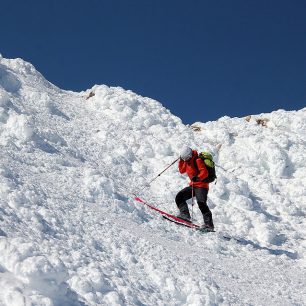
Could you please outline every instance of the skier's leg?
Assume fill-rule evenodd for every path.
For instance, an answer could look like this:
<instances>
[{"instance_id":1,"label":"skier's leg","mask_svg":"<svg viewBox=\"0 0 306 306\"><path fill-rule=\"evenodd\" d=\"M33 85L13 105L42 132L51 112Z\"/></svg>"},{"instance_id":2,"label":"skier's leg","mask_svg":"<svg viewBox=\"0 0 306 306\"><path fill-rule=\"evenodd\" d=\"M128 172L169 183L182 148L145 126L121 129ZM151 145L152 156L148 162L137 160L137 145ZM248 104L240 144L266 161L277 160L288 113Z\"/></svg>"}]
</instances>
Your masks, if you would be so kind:
<instances>
[{"instance_id":1,"label":"skier's leg","mask_svg":"<svg viewBox=\"0 0 306 306\"><path fill-rule=\"evenodd\" d=\"M176 217L187 220L189 221L191 217L189 211L188 206L186 202L188 200L192 197L192 189L191 187L187 187L182 190L176 195L175 201L179 210L180 210L180 214Z\"/></svg>"},{"instance_id":2,"label":"skier's leg","mask_svg":"<svg viewBox=\"0 0 306 306\"><path fill-rule=\"evenodd\" d=\"M195 188L195 193L199 208L202 213L204 221L204 225L210 228L214 228L212 214L207 204L207 201L208 189L204 188Z\"/></svg>"}]
</instances>

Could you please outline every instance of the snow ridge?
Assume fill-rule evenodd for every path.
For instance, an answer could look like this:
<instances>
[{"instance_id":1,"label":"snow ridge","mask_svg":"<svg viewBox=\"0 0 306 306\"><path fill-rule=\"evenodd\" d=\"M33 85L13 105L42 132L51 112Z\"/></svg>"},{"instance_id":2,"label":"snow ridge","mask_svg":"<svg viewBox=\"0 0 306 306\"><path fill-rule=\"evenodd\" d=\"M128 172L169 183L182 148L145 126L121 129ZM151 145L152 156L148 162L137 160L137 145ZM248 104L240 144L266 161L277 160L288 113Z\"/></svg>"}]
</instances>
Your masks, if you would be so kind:
<instances>
[{"instance_id":1,"label":"snow ridge","mask_svg":"<svg viewBox=\"0 0 306 306\"><path fill-rule=\"evenodd\" d=\"M0 256L0 305L273 305L306 305L305 288L305 252L306 248L304 219L306 214L306 109L290 112L284 110L242 118L223 117L217 121L186 126L158 102L118 87L97 86L80 93L64 91L51 84L30 64L20 59L11 60L0 57ZM209 150L216 158L218 181L210 186L209 201L218 233L202 234L167 222L132 199L134 193L169 213L176 213L174 195L187 184L186 178L178 174L176 166L172 167L149 186L145 184L175 159L183 145L189 145L199 150ZM223 232L239 238L240 242L222 239ZM194 207L195 217L201 223L200 212Z\"/></svg>"}]
</instances>

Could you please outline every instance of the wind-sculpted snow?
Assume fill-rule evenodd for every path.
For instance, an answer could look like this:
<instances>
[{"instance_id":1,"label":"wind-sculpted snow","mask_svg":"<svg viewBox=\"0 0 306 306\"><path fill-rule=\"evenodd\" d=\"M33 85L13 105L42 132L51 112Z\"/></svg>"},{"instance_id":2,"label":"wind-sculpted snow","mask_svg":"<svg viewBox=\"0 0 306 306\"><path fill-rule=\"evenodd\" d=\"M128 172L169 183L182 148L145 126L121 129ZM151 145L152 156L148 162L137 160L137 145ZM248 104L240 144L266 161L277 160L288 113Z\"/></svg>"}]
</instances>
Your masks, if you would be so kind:
<instances>
[{"instance_id":1,"label":"wind-sculpted snow","mask_svg":"<svg viewBox=\"0 0 306 306\"><path fill-rule=\"evenodd\" d=\"M222 118L215 122L197 123L190 127L185 125L158 102L123 89L101 85L80 93L60 90L42 77L32 65L20 59L9 60L0 58L0 305L305 305L305 274L306 154L306 109L290 112L280 111L243 118ZM182 145L189 145L199 150L207 150L213 153L217 166L218 183L210 185L209 200L217 232L204 234L172 224L133 200L135 194L169 213L176 213L174 198L177 192L187 184L187 178L180 175L175 165L148 186L150 181L176 158ZM193 210L198 223L203 221L196 205ZM227 240L222 236L231 236L237 239Z\"/></svg>"}]
</instances>

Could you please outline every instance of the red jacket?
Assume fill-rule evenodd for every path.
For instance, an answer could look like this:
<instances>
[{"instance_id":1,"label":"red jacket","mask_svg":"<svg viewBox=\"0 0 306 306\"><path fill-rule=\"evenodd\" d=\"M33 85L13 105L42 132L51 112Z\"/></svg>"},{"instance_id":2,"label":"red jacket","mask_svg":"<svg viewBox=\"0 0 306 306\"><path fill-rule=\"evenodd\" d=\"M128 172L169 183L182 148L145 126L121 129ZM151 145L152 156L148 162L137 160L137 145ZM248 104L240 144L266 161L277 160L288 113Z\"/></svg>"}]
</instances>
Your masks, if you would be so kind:
<instances>
[{"instance_id":1,"label":"red jacket","mask_svg":"<svg viewBox=\"0 0 306 306\"><path fill-rule=\"evenodd\" d=\"M179 170L181 174L185 173L189 176L190 180L195 176L199 177L197 182L190 182L190 187L193 184L194 187L203 188L209 189L209 183L203 182L201 181L204 179L208 176L208 172L205 165L203 160L202 159L198 157L198 154L196 150L193 150L192 157L189 161L183 161L181 158L179 161Z\"/></svg>"}]
</instances>

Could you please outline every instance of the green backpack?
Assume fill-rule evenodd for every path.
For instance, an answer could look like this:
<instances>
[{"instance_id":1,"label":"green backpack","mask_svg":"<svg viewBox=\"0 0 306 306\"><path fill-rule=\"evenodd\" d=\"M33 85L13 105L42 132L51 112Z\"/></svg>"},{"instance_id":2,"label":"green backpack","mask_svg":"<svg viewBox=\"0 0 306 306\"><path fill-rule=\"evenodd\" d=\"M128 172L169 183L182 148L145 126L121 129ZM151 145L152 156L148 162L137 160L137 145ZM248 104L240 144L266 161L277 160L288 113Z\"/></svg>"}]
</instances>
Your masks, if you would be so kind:
<instances>
[{"instance_id":1,"label":"green backpack","mask_svg":"<svg viewBox=\"0 0 306 306\"><path fill-rule=\"evenodd\" d=\"M208 172L208 177L203 180L203 182L211 183L217 179L215 168L215 162L214 164L213 158L211 154L207 152L202 152L197 156L203 160L205 165Z\"/></svg>"}]
</instances>

